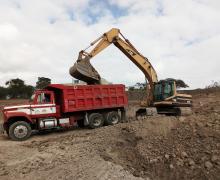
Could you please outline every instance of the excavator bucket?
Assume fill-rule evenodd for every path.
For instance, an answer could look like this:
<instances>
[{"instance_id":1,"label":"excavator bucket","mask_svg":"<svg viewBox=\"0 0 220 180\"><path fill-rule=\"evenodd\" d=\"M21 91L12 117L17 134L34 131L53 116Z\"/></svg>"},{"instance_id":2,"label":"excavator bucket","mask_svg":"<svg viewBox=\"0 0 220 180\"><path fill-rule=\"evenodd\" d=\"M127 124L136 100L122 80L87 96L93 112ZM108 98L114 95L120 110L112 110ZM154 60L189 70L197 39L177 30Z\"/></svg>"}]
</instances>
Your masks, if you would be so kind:
<instances>
[{"instance_id":1,"label":"excavator bucket","mask_svg":"<svg viewBox=\"0 0 220 180\"><path fill-rule=\"evenodd\" d=\"M100 84L100 82L101 78L99 74L91 64L90 61L90 57L86 56L88 57L81 58L80 54L78 58L78 59L75 63L70 69L69 72L71 76L75 78L83 81L87 83L88 84Z\"/></svg>"}]
</instances>

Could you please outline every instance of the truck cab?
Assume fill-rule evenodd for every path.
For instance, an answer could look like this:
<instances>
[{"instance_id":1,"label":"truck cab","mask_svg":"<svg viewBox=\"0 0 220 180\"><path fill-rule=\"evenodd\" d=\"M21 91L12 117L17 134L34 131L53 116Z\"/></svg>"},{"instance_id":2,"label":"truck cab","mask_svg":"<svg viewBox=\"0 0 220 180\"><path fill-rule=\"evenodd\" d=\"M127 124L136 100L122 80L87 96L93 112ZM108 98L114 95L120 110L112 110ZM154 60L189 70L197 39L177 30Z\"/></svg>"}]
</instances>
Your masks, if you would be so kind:
<instances>
[{"instance_id":1,"label":"truck cab","mask_svg":"<svg viewBox=\"0 0 220 180\"><path fill-rule=\"evenodd\" d=\"M35 93L33 94L29 103L10 106L5 106L3 109L3 115L4 119L3 126L4 129L10 137L11 138L15 140L23 140L27 139L30 135L31 134L31 130L38 129L43 129L47 127L49 127L47 122L44 120L49 120L50 124L49 122L50 127L55 127L57 123L56 123L55 119L59 117L59 106L56 106L54 98L54 93L53 91L43 90L38 90L40 91L35 91Z\"/></svg>"},{"instance_id":2,"label":"truck cab","mask_svg":"<svg viewBox=\"0 0 220 180\"><path fill-rule=\"evenodd\" d=\"M43 90L38 90L40 91L35 91L35 92L32 96L30 102L30 115L38 115L47 116L51 114L56 114L56 106L54 97L54 93L53 91Z\"/></svg>"}]
</instances>

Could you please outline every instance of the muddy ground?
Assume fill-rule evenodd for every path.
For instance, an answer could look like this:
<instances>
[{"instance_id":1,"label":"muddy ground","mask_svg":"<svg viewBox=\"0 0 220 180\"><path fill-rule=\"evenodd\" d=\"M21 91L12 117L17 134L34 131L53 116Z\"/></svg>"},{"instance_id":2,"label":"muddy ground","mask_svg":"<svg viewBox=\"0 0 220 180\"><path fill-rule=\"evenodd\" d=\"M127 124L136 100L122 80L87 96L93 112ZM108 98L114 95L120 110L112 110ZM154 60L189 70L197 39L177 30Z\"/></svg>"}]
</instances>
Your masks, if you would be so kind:
<instances>
[{"instance_id":1,"label":"muddy ground","mask_svg":"<svg viewBox=\"0 0 220 180\"><path fill-rule=\"evenodd\" d=\"M30 139L24 142L16 142L12 141L5 135L0 135L0 179L33 179L72 179L127 179L211 179L219 179L220 175L220 91L212 92L204 92L194 93L194 102L193 115L185 117L177 117L165 116L149 117L145 119L137 121L129 118L129 122L120 124L113 126L106 126L95 130L85 129L74 129L70 131L33 135Z\"/></svg>"}]
</instances>

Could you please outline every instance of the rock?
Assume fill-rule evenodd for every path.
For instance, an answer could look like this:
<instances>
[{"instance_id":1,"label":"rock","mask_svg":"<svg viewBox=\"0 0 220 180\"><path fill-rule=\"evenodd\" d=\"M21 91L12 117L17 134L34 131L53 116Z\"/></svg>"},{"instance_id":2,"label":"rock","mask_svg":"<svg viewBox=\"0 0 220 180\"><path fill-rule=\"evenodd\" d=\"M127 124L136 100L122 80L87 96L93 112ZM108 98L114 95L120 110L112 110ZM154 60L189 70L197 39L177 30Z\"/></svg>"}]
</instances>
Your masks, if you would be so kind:
<instances>
[{"instance_id":1,"label":"rock","mask_svg":"<svg viewBox=\"0 0 220 180\"><path fill-rule=\"evenodd\" d=\"M206 155L205 157L204 155L201 159L202 163L203 162L208 159L207 158Z\"/></svg>"},{"instance_id":2,"label":"rock","mask_svg":"<svg viewBox=\"0 0 220 180\"><path fill-rule=\"evenodd\" d=\"M201 127L203 127L203 124L200 122L196 122L196 126Z\"/></svg>"},{"instance_id":3,"label":"rock","mask_svg":"<svg viewBox=\"0 0 220 180\"><path fill-rule=\"evenodd\" d=\"M186 158L188 157L188 154L187 153L183 151L181 154L181 157Z\"/></svg>"},{"instance_id":4,"label":"rock","mask_svg":"<svg viewBox=\"0 0 220 180\"><path fill-rule=\"evenodd\" d=\"M169 167L170 169L174 169L174 168L173 164L170 164Z\"/></svg>"},{"instance_id":5,"label":"rock","mask_svg":"<svg viewBox=\"0 0 220 180\"><path fill-rule=\"evenodd\" d=\"M140 175L143 176L144 175L144 171L140 171Z\"/></svg>"},{"instance_id":6,"label":"rock","mask_svg":"<svg viewBox=\"0 0 220 180\"><path fill-rule=\"evenodd\" d=\"M49 144L46 144L43 146L48 147L49 147Z\"/></svg>"},{"instance_id":7,"label":"rock","mask_svg":"<svg viewBox=\"0 0 220 180\"><path fill-rule=\"evenodd\" d=\"M158 162L158 159L154 158L156 159L152 159L151 158L150 163L154 163Z\"/></svg>"},{"instance_id":8,"label":"rock","mask_svg":"<svg viewBox=\"0 0 220 180\"><path fill-rule=\"evenodd\" d=\"M213 165L210 161L206 161L205 163L205 167L208 169L210 169L214 166Z\"/></svg>"},{"instance_id":9,"label":"rock","mask_svg":"<svg viewBox=\"0 0 220 180\"><path fill-rule=\"evenodd\" d=\"M195 163L191 158L189 161L189 166L194 166L195 164Z\"/></svg>"},{"instance_id":10,"label":"rock","mask_svg":"<svg viewBox=\"0 0 220 180\"><path fill-rule=\"evenodd\" d=\"M60 149L64 150L65 148L65 146L59 146Z\"/></svg>"},{"instance_id":11,"label":"rock","mask_svg":"<svg viewBox=\"0 0 220 180\"><path fill-rule=\"evenodd\" d=\"M151 149L152 147L151 143L150 145L149 143L148 148Z\"/></svg>"},{"instance_id":12,"label":"rock","mask_svg":"<svg viewBox=\"0 0 220 180\"><path fill-rule=\"evenodd\" d=\"M217 162L218 160L218 156L214 155L212 155L211 160L213 162Z\"/></svg>"},{"instance_id":13,"label":"rock","mask_svg":"<svg viewBox=\"0 0 220 180\"><path fill-rule=\"evenodd\" d=\"M167 154L165 154L165 158L168 160L169 159L169 155Z\"/></svg>"},{"instance_id":14,"label":"rock","mask_svg":"<svg viewBox=\"0 0 220 180\"><path fill-rule=\"evenodd\" d=\"M176 161L177 166L183 166L184 164L183 160L182 159L178 159L177 163Z\"/></svg>"},{"instance_id":15,"label":"rock","mask_svg":"<svg viewBox=\"0 0 220 180\"><path fill-rule=\"evenodd\" d=\"M199 104L201 106L205 105L200 101Z\"/></svg>"},{"instance_id":16,"label":"rock","mask_svg":"<svg viewBox=\"0 0 220 180\"><path fill-rule=\"evenodd\" d=\"M185 120L185 117L179 117L179 121L182 122L186 121Z\"/></svg>"},{"instance_id":17,"label":"rock","mask_svg":"<svg viewBox=\"0 0 220 180\"><path fill-rule=\"evenodd\" d=\"M211 127L213 125L211 123L207 122L206 125L206 127Z\"/></svg>"}]
</instances>

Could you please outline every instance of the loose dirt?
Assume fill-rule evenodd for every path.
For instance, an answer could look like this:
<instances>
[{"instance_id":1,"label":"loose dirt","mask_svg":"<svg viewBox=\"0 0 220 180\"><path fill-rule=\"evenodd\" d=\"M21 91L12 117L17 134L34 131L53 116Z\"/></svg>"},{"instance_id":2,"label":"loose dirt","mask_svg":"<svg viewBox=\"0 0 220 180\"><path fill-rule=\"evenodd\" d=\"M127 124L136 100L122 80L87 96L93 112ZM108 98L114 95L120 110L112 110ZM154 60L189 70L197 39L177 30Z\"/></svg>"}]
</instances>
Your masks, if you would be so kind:
<instances>
[{"instance_id":1,"label":"loose dirt","mask_svg":"<svg viewBox=\"0 0 220 180\"><path fill-rule=\"evenodd\" d=\"M214 92L203 92L195 93L194 97L194 102L193 115L185 117L160 116L150 117L137 121L131 118L127 118L128 122L118 124L114 126L106 126L95 130L85 129L75 129L67 131L61 131L34 135L28 140L24 142L16 142L12 141L5 135L0 135L0 179L33 179L72 179L118 179L182 179L219 179L220 175L220 91ZM128 111L132 111L133 104L131 104Z\"/></svg>"}]
</instances>

